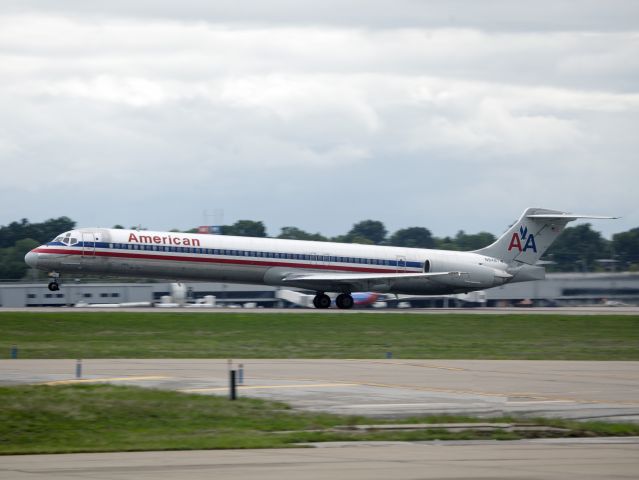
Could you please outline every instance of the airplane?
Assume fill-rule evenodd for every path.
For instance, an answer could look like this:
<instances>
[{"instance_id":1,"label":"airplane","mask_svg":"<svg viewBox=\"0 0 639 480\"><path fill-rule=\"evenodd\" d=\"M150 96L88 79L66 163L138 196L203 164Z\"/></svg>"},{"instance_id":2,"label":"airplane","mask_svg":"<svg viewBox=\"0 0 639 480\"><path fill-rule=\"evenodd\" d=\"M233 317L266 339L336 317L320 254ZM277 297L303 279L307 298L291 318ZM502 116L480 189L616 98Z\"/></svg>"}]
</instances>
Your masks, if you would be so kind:
<instances>
[{"instance_id":1,"label":"airplane","mask_svg":"<svg viewBox=\"0 0 639 480\"><path fill-rule=\"evenodd\" d=\"M353 292L364 292L421 295L447 295L482 290L511 283L545 279L545 269L536 263L569 222L579 219L611 219L618 218L575 214L539 208L528 208L514 224L491 245L469 252L296 240L99 228L82 228L62 233L53 240L26 253L25 261L31 267L50 272L49 290L58 291L60 273L80 273L253 284L301 288L316 292L312 305L319 309L330 308L332 300L325 292L336 293L335 304L339 309L350 309L354 306Z\"/></svg>"}]
</instances>

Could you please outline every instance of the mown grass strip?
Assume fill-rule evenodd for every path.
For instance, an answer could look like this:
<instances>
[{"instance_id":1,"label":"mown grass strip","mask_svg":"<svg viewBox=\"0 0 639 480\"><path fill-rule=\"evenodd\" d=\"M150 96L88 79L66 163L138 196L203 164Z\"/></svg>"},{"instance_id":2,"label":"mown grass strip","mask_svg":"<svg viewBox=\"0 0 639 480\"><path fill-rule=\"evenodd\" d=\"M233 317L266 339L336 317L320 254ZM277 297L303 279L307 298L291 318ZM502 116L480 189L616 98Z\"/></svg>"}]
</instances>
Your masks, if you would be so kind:
<instances>
[{"instance_id":1,"label":"mown grass strip","mask_svg":"<svg viewBox=\"0 0 639 480\"><path fill-rule=\"evenodd\" d=\"M1 312L0 317L0 358L7 358L12 344L19 346L19 358L382 358L389 349L398 358L603 360L639 360L639 316L616 316L612 315L580 316L545 315L383 314L358 313L349 315L304 313L270 314L216 313L131 313L127 312L71 313Z\"/></svg>"},{"instance_id":2,"label":"mown grass strip","mask_svg":"<svg viewBox=\"0 0 639 480\"><path fill-rule=\"evenodd\" d=\"M534 419L532 423L568 429L564 432L539 432L477 431L470 429L458 432L449 432L440 428L405 431L334 431L335 426L383 423L372 419L293 411L286 404L245 398L232 402L224 398L101 384L97 385L0 387L0 454L17 454L163 450L263 448L287 447L306 442L368 440L414 440L511 439L554 436L639 435L639 425L595 422L586 423L549 419ZM431 416L387 421L391 423L458 423L487 422L483 419L459 416ZM509 418L495 418L491 422L524 423L532 421Z\"/></svg>"}]
</instances>

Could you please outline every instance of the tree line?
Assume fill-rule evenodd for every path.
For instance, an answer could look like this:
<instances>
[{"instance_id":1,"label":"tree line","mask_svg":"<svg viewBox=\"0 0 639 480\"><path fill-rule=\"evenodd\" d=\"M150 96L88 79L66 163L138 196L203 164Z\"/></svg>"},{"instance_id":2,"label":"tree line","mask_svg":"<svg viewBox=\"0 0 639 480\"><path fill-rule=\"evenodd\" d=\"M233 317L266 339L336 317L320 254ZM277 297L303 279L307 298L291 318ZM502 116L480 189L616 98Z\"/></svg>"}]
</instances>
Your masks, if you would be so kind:
<instances>
[{"instance_id":1,"label":"tree line","mask_svg":"<svg viewBox=\"0 0 639 480\"><path fill-rule=\"evenodd\" d=\"M639 271L639 227L613 235L612 240L605 239L600 232L593 230L591 224L587 223L571 227L567 227L543 256L548 272L591 272L609 269ZM469 251L479 249L496 241L496 236L488 232L469 234L461 230L453 237L434 237L428 228L420 227L410 227L399 230L390 235L382 222L374 220L365 220L354 224L348 233L331 238L323 236L319 233L310 233L295 227L283 227L276 238L306 240L327 241L420 248L431 248L462 251ZM262 221L240 220L234 224L223 227L223 234L259 237L267 237L266 229Z\"/></svg>"},{"instance_id":2,"label":"tree line","mask_svg":"<svg viewBox=\"0 0 639 480\"><path fill-rule=\"evenodd\" d=\"M639 227L613 235L612 240L607 240L587 223L567 228L553 244L542 259L549 262L546 269L557 272L591 272L607 269L639 271ZM436 237L426 227L409 227L398 230L390 234L382 222L375 220L364 220L354 224L347 233L333 237L327 237L318 232L311 233L294 226L283 227L278 235L273 238L339 242L419 248L431 248L464 251L479 249L495 241L496 237L488 232L469 234L461 230L454 236ZM74 228L77 224L68 217L64 216L32 224L26 218L0 227L0 279L17 280L24 278L29 268L24 262L24 255L33 248L54 238L59 234ZM251 220L239 220L233 224L221 227L221 234L255 237L268 237L264 222ZM186 232L197 232L196 228ZM121 224L113 228L122 228Z\"/></svg>"}]
</instances>

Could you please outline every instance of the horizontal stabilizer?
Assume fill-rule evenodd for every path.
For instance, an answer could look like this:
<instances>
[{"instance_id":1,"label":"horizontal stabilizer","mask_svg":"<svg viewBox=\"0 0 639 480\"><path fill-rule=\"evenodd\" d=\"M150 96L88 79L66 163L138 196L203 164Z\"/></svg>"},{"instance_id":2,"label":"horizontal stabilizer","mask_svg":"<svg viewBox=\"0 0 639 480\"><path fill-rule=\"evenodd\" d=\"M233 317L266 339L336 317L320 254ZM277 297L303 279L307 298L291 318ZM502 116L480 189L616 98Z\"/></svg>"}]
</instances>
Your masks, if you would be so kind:
<instances>
[{"instance_id":1,"label":"horizontal stabilizer","mask_svg":"<svg viewBox=\"0 0 639 480\"><path fill-rule=\"evenodd\" d=\"M526 218L537 219L558 219L562 220L571 221L579 219L618 219L621 217L605 216L583 215L567 213L559 213L555 214L536 214L526 215Z\"/></svg>"}]
</instances>

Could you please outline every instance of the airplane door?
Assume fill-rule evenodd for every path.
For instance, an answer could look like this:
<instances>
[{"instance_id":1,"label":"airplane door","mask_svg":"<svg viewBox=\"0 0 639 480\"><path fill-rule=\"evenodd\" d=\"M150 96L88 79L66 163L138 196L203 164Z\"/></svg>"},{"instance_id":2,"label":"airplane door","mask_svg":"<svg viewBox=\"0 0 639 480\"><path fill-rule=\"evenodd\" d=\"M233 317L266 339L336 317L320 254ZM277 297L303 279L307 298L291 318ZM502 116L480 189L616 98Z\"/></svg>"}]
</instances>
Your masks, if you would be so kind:
<instances>
[{"instance_id":1,"label":"airplane door","mask_svg":"<svg viewBox=\"0 0 639 480\"><path fill-rule=\"evenodd\" d=\"M396 269L398 274L399 273L405 272L406 268L406 257L404 256L396 256L397 269Z\"/></svg>"},{"instance_id":2,"label":"airplane door","mask_svg":"<svg viewBox=\"0 0 639 480\"><path fill-rule=\"evenodd\" d=\"M96 234L93 232L82 232L82 258L89 260L95 258L96 246Z\"/></svg>"}]
</instances>

